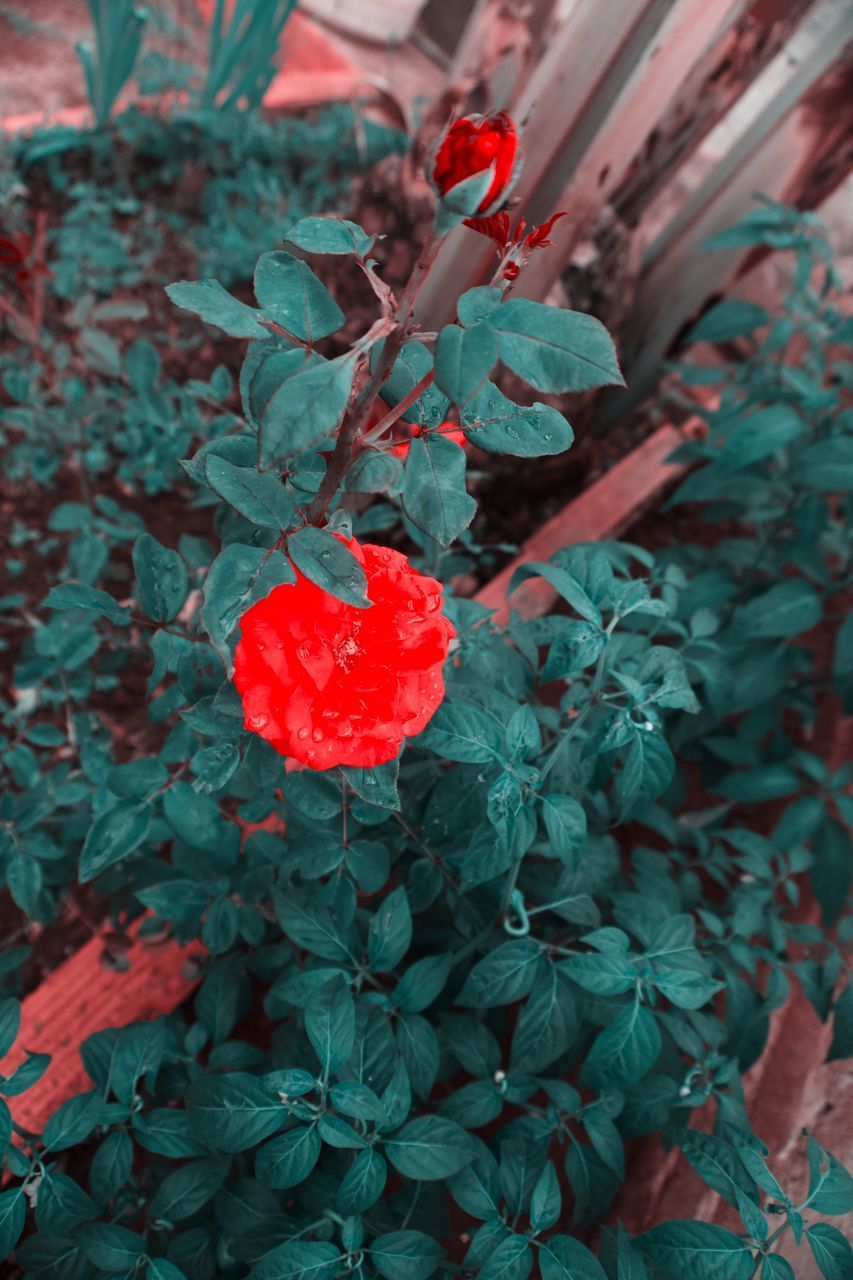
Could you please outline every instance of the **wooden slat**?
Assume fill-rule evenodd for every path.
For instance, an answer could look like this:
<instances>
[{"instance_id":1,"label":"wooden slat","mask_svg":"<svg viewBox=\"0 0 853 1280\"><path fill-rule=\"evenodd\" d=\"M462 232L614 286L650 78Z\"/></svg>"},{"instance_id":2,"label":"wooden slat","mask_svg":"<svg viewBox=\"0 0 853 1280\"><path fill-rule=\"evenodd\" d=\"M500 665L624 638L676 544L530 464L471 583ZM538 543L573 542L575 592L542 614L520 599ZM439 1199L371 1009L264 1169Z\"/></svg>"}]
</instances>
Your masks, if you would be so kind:
<instances>
[{"instance_id":1,"label":"wooden slat","mask_svg":"<svg viewBox=\"0 0 853 1280\"><path fill-rule=\"evenodd\" d=\"M629 390L610 394L602 423L614 420L651 391L675 336L710 297L725 291L747 251L701 251L708 239L735 222L753 205L756 191L787 202L814 204L851 170L850 126L853 122L850 96L844 99L844 79L850 75L850 42L853 37L853 7L845 0L825 0L812 11L781 54L737 106L741 116L750 122L697 190L672 201L677 214L662 226L648 249L622 354ZM830 114L818 109L819 98L836 82L838 110ZM757 114L750 108L752 98L763 105Z\"/></svg>"},{"instance_id":2,"label":"wooden slat","mask_svg":"<svg viewBox=\"0 0 853 1280\"><path fill-rule=\"evenodd\" d=\"M0 1063L0 1073L8 1076L25 1057L24 1050L49 1053L52 1060L41 1080L21 1096L7 1099L15 1122L29 1131L40 1132L48 1116L70 1096L88 1087L88 1077L79 1054L80 1043L94 1032L171 1012L191 993L199 978L198 968L189 961L191 953L200 954L199 945L181 946L174 942L153 945L140 941L133 930L134 941L127 954L129 969L121 973L102 966L103 941L96 936L54 970L22 1003L21 1029L14 1048Z\"/></svg>"},{"instance_id":3,"label":"wooden slat","mask_svg":"<svg viewBox=\"0 0 853 1280\"><path fill-rule=\"evenodd\" d=\"M611 68L599 93L586 114L581 139L571 137L561 157L538 186L529 213L535 222L558 208L569 213L554 229L552 249L533 257L517 283L517 292L532 298L543 298L570 259L573 249L592 227L601 208L620 186L638 154L670 108L685 77L741 13L740 0L677 0L664 6L662 20L659 11L644 20L630 46Z\"/></svg>"},{"instance_id":4,"label":"wooden slat","mask_svg":"<svg viewBox=\"0 0 853 1280\"><path fill-rule=\"evenodd\" d=\"M815 0L742 0L683 82L666 112L632 163L623 182L611 198L618 215L627 227L635 228L647 207L683 162L690 159L714 127L723 119L755 78L771 63Z\"/></svg>"},{"instance_id":5,"label":"wooden slat","mask_svg":"<svg viewBox=\"0 0 853 1280\"><path fill-rule=\"evenodd\" d=\"M516 558L475 596L478 602L496 611L495 620L499 623L506 621L511 607L527 618L538 617L547 612L556 598L555 590L542 579L528 579L514 591L508 603L506 598L511 578L520 565L533 561L546 561L559 550L568 545L612 538L624 530L647 504L651 502L685 472L685 465L668 462L669 457L685 440L697 438L705 430L701 419L693 416L681 427L667 425L659 429L549 521L524 543Z\"/></svg>"},{"instance_id":6,"label":"wooden slat","mask_svg":"<svg viewBox=\"0 0 853 1280\"><path fill-rule=\"evenodd\" d=\"M520 96L531 79L540 80L543 61L552 58L554 40L561 41L566 15L555 18L555 10L567 8L557 0L529 0L525 6L515 11L502 0L478 0L455 51L447 76L447 88L454 95L461 91L468 92L482 84L487 85L488 95L485 101L468 101L469 108L494 110L506 108L516 110ZM588 9L590 0L575 0L568 21L578 17L579 11ZM614 5L641 4L649 0L613 0ZM561 104L565 116L572 108L565 99ZM508 74L506 63L514 64Z\"/></svg>"}]
</instances>

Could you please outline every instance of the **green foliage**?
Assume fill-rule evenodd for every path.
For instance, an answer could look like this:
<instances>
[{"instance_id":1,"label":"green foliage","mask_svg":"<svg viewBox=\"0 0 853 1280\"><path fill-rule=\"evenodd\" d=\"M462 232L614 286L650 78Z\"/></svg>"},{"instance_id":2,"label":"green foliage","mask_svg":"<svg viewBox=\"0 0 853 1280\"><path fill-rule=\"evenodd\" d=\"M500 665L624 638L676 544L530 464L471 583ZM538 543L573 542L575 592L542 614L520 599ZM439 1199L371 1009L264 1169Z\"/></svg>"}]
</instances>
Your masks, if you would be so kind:
<instances>
[{"instance_id":1,"label":"green foliage","mask_svg":"<svg viewBox=\"0 0 853 1280\"><path fill-rule=\"evenodd\" d=\"M139 53L146 21L146 11L137 7L133 0L89 0L89 7L95 31L96 43L95 50L85 44L78 44L77 52L83 67L88 97L98 126L103 126L107 123L120 92L132 74Z\"/></svg>"},{"instance_id":2,"label":"green foliage","mask_svg":"<svg viewBox=\"0 0 853 1280\"><path fill-rule=\"evenodd\" d=\"M413 339L403 323L409 302L384 293L367 233L349 221L300 217L287 239L304 257L275 249L259 259L253 305L209 280L170 287L173 302L229 334L244 363L162 394L218 410L185 440L180 498L187 529L163 534L152 503L139 515L102 495L55 506L49 528L68 563L32 610L23 593L3 599L3 616L26 630L3 711L0 865L13 898L28 918L48 922L70 886L85 882L116 925L150 911L141 931L204 944L203 978L189 1003L165 1017L92 1035L80 1050L93 1086L64 1104L38 1133L13 1133L0 1109L8 1175L0 1200L0 1242L28 1277L109 1275L248 1280L441 1277L643 1280L788 1274L773 1245L789 1229L829 1280L849 1273L851 1251L830 1218L853 1208L853 1179L812 1136L807 1139L808 1188L798 1200L778 1180L745 1112L741 1074L764 1050L769 1017L797 978L822 1019L835 1015L834 1057L849 1051L848 768L828 766L808 736L828 677L850 699L850 666L836 602L850 586L849 515L826 470L844 476L852 422L841 397L849 329L813 269L826 252L814 236L792 229L800 262L786 316L719 315L699 335L770 329L725 371L706 441L685 447L697 465L672 502L697 502L726 535L699 549L684 540L655 554L608 541L572 547L515 575L546 579L560 599L551 616L496 625L480 604L445 593L457 636L441 708L399 759L378 768L293 771L245 721L229 675L240 613L296 570L356 608L368 606L360 567L334 533L378 529L447 580L462 539L475 548L467 453L438 431L448 420L488 451L532 458L568 447L572 431L555 408L514 402L497 388L501 363L543 394L619 381L612 342L592 318L477 289L460 301L459 324ZM742 1232L690 1220L661 1224L637 1238L606 1230L597 1259L580 1235L607 1216L625 1175L625 1141L658 1132L742 1218ZM377 321L353 336L310 254L345 254L378 285ZM157 352L139 337L118 359L133 396L158 395ZM135 680L147 690L129 758L111 701ZM386 416L395 408L420 430L400 462ZM31 1055L0 1091L14 1099L47 1065ZM0 1052L15 1040L20 1010L13 994L0 1005ZM821 928L797 911L807 875L825 912ZM23 953L5 952L0 977L12 994ZM823 661L809 632L828 621L834 656ZM706 1106L710 1133L690 1122Z\"/></svg>"},{"instance_id":3,"label":"green foliage","mask_svg":"<svg viewBox=\"0 0 853 1280\"><path fill-rule=\"evenodd\" d=\"M275 243L304 211L337 203L352 174L400 146L400 135L366 121L357 123L349 108L331 108L311 120L269 120L235 111L167 116L128 111L117 118L108 134L43 130L13 143L10 156L15 182L11 218L27 182L47 182L56 214L46 237L42 308L22 307L8 322L12 340L0 357L0 377L7 400L0 429L9 478L51 484L68 462L95 483L114 474L134 490L157 495L175 489L181 475L177 460L231 425L232 380L222 361L215 362L206 378L188 376L199 333L189 322L179 333L177 362L172 317L158 287L171 281L169 259L186 257L188 274L220 277L228 286L251 279L259 243ZM212 324L217 301L251 326L242 336L260 335L253 312L217 286L209 290ZM93 178L68 179L68 156ZM268 254L267 259L297 261L288 254Z\"/></svg>"},{"instance_id":4,"label":"green foliage","mask_svg":"<svg viewBox=\"0 0 853 1280\"><path fill-rule=\"evenodd\" d=\"M217 0L211 21L207 71L200 97L201 105L206 108L259 108L278 67L278 52L283 30L296 4L296 0L235 0L229 11L225 0Z\"/></svg>"}]
</instances>

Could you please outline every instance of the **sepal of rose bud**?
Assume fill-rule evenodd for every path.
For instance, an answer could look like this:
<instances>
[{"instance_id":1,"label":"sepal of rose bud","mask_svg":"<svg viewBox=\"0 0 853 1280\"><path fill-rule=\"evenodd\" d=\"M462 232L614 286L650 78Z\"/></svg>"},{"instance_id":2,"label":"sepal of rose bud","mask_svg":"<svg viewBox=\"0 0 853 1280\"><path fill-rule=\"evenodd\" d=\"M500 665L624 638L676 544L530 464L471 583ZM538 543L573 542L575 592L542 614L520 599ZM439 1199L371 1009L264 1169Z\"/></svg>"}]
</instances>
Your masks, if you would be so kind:
<instances>
[{"instance_id":1,"label":"sepal of rose bud","mask_svg":"<svg viewBox=\"0 0 853 1280\"><path fill-rule=\"evenodd\" d=\"M438 201L436 209L436 226L439 234L446 234L460 223L474 217L479 206L488 192L494 178L494 165L487 170L470 176L449 189Z\"/></svg>"},{"instance_id":2,"label":"sepal of rose bud","mask_svg":"<svg viewBox=\"0 0 853 1280\"><path fill-rule=\"evenodd\" d=\"M429 168L429 177L440 198L437 217L439 230L443 231L465 219L491 215L500 208L517 180L521 167L519 133L513 120L505 111L488 115L474 115L463 117L451 124L438 141Z\"/></svg>"}]
</instances>

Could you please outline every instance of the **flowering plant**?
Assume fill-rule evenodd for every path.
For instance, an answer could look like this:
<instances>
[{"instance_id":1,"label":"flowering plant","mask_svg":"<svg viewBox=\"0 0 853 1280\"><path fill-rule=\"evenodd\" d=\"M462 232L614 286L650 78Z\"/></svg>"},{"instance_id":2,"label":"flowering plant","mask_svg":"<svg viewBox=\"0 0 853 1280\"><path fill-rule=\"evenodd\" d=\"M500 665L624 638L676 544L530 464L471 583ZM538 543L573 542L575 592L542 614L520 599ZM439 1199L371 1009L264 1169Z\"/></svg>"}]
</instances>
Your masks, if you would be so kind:
<instances>
[{"instance_id":1,"label":"flowering plant","mask_svg":"<svg viewBox=\"0 0 853 1280\"><path fill-rule=\"evenodd\" d=\"M843 913L850 771L808 749L827 679L807 635L849 583L844 506L830 498L850 467L850 416L838 410L847 363L823 364L822 344L849 341L849 325L832 304L832 276L811 290L821 242L787 210L736 233L790 244L801 262L788 315L711 311L696 336L751 334L762 361L723 372L722 403L691 455L702 467L679 494L745 531L709 552L681 546L657 554L611 541L572 547L515 575L543 579L560 599L552 615L494 622L485 606L453 594L451 578L476 555L479 531L468 461L499 452L527 461L569 448L572 428L550 403L517 403L498 387L505 367L545 397L620 380L612 341L593 318L512 296L513 271L532 238L478 212L493 179L488 169L451 187L409 283L398 297L380 277L373 238L344 218L302 218L256 266L254 307L209 280L172 285L171 298L246 346L234 408L220 411L182 468L194 489L172 547L104 497L56 506L50 528L69 556L15 662L16 705L5 707L0 853L9 891L30 920L48 920L71 882L105 905L111 928L195 944L202 977L193 998L171 1014L90 1035L81 1048L90 1086L37 1125L13 1122L18 1097L50 1067L31 1052L0 1079L0 1129L7 1177L0 1195L0 1251L32 1280L379 1280L526 1280L791 1279L777 1244L792 1237L830 1280L847 1274L851 1250L829 1218L851 1209L853 1181L817 1135L807 1138L807 1176L790 1178L751 1127L742 1078L763 1052L771 1017L796 977L821 1021L834 1015L833 1058L851 1053L850 915ZM722 1220L623 1226L627 1144L659 1134L719 1196ZM459 297L454 320L435 334L418 328L418 291L447 227L469 216L498 232L504 256L492 282ZM374 323L345 345L343 310L308 262L347 256L377 297ZM110 714L115 693L145 685L148 715L129 751ZM842 624L832 665L835 688L850 698L849 623ZM14 1042L21 1010L13 994L0 1003L0 1054ZM86 576L97 546L111 540L109 592ZM797 910L808 875L822 904L822 927ZM145 352L135 352L133 380L152 396ZM209 400L215 389L196 379L180 392ZM23 959L4 952L1 979Z\"/></svg>"},{"instance_id":2,"label":"flowering plant","mask_svg":"<svg viewBox=\"0 0 853 1280\"><path fill-rule=\"evenodd\" d=\"M377 278L372 239L358 226L337 218L305 218L287 234L292 250L264 253L254 274L258 310L239 302L213 281L172 285L171 299L233 336L251 339L240 382L248 431L216 440L186 465L192 477L227 502L253 531L240 541L240 525L207 576L202 622L229 669L235 630L242 633L233 662L248 729L258 731L279 750L311 768L372 767L396 757L404 737L420 733L441 700L441 667L453 627L439 614L440 585L416 575L396 551L365 546L340 534L351 525L343 502L346 492L387 494L421 535L439 547L451 544L471 523L476 507L465 486L466 441L487 451L530 457L559 452L571 444L571 430L562 415L540 402L525 408L504 397L489 377L500 360L540 391L583 390L621 380L613 344L603 327L591 317L506 296L511 280L503 270L490 288L472 290L460 299L457 320L434 335L421 335L416 314L417 292L446 231L441 203L435 230L399 299ZM483 182L488 178L487 206L504 190L516 155L517 133L504 114L492 120L458 120L437 149L436 182L454 202L465 187L468 206L481 207ZM377 294L377 319L343 354L325 358L317 349L343 322L343 312L307 263L308 256L352 256Z\"/></svg>"}]
</instances>

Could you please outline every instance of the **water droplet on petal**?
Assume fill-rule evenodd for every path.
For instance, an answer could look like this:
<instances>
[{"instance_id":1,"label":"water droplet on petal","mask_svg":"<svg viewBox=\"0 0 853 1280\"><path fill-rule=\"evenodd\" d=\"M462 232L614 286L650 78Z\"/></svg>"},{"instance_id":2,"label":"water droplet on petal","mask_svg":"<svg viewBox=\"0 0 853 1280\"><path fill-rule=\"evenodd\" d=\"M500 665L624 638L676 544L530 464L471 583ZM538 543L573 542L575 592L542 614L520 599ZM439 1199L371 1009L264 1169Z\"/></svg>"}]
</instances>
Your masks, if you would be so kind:
<instances>
[{"instance_id":1,"label":"water droplet on petal","mask_svg":"<svg viewBox=\"0 0 853 1280\"><path fill-rule=\"evenodd\" d=\"M307 739L309 735L309 731L307 727L303 727L298 730L297 736L299 740L303 741Z\"/></svg>"}]
</instances>

